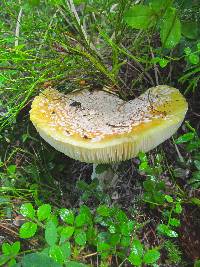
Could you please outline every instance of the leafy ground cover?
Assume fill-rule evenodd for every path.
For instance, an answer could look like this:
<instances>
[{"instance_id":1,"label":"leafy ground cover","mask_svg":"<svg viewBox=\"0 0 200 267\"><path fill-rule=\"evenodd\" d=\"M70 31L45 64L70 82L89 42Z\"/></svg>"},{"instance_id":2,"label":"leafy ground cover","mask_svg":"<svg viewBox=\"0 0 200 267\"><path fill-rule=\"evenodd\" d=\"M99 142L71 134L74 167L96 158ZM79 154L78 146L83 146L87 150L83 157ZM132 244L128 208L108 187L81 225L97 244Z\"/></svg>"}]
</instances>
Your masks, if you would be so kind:
<instances>
[{"instance_id":1,"label":"leafy ground cover","mask_svg":"<svg viewBox=\"0 0 200 267\"><path fill-rule=\"evenodd\" d=\"M0 67L0 227L0 241L1 247L0 266L66 266L70 267L93 266L200 266L200 208L200 135L199 131L200 103L199 82L200 60L200 6L199 1L175 0L117 1L73 0L52 0L4 1L0 3L1 10ZM179 88L188 100L189 108L185 122L175 136L148 154L140 153L137 158L121 163L117 168L107 165L98 165L98 173L111 167L118 178L106 189L102 189L97 179L91 179L92 165L75 161L56 151L40 138L29 120L29 111L33 97L50 85L66 93L75 89L94 88L102 89L118 95L126 100L135 98L148 88L160 84L167 84Z\"/></svg>"}]
</instances>

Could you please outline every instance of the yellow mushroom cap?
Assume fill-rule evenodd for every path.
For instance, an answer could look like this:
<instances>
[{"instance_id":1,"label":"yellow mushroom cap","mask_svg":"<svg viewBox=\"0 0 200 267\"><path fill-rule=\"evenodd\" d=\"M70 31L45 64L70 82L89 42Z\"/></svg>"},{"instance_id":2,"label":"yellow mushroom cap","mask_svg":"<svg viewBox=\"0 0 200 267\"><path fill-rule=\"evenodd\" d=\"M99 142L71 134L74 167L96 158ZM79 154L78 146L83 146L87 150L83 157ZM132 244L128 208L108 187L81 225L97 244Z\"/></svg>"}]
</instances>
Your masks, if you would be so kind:
<instances>
[{"instance_id":1,"label":"yellow mushroom cap","mask_svg":"<svg viewBox=\"0 0 200 267\"><path fill-rule=\"evenodd\" d=\"M149 89L139 97L129 101L124 101L117 96L103 91L91 91L86 89L81 91L73 92L66 95L52 88L47 89L34 98L30 114L30 118L40 135L51 145L56 149L70 157L84 162L97 163L107 163L123 161L135 157L141 151L146 152L154 148L174 134L180 126L185 116L188 106L186 100L178 90L174 88L164 85L160 85Z\"/></svg>"}]
</instances>

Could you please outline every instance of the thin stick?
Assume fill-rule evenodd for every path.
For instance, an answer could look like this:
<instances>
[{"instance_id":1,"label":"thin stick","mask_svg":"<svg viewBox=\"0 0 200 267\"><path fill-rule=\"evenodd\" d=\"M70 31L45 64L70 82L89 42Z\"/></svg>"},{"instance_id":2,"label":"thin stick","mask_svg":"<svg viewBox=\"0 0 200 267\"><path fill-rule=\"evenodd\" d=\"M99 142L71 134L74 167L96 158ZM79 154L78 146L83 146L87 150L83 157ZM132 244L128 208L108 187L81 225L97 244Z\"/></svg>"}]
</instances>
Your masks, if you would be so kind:
<instances>
[{"instance_id":1,"label":"thin stick","mask_svg":"<svg viewBox=\"0 0 200 267\"><path fill-rule=\"evenodd\" d=\"M22 9L23 11L22 7L21 7L19 12L16 25L15 34L15 44L14 44L16 48L19 44L19 34L20 30L19 32L20 28L20 23L22 15ZM21 4L21 1L19 1L19 4Z\"/></svg>"}]
</instances>

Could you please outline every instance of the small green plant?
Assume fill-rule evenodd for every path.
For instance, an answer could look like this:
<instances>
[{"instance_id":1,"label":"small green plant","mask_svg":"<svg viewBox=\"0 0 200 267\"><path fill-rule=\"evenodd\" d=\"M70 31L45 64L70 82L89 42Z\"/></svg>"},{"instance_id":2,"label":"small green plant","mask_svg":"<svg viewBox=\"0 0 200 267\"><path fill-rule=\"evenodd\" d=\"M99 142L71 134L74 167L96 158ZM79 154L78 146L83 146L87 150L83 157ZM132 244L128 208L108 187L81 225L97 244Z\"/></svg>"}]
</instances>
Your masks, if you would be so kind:
<instances>
[{"instance_id":1,"label":"small green plant","mask_svg":"<svg viewBox=\"0 0 200 267\"><path fill-rule=\"evenodd\" d=\"M3 243L2 246L2 255L0 257L0 266L2 266L7 263L7 266L9 267L15 265L16 263L15 257L17 256L20 250L20 242L18 241L10 245L9 243Z\"/></svg>"},{"instance_id":2,"label":"small green plant","mask_svg":"<svg viewBox=\"0 0 200 267\"><path fill-rule=\"evenodd\" d=\"M171 264L179 264L181 262L182 258L182 252L181 252L179 247L175 243L170 240L166 240L164 243L164 248L166 249L168 257L168 260L167 261Z\"/></svg>"},{"instance_id":3,"label":"small green plant","mask_svg":"<svg viewBox=\"0 0 200 267\"><path fill-rule=\"evenodd\" d=\"M181 76L181 77L179 80L180 83L186 83L186 82L190 85L188 85L186 90L185 93L189 92L192 89L194 91L198 84L199 80L199 76L200 68L199 64L200 60L199 58L200 52L200 43L198 42L195 47L195 48L186 47L184 50L186 62L188 63L185 72L185 74Z\"/></svg>"},{"instance_id":4,"label":"small green plant","mask_svg":"<svg viewBox=\"0 0 200 267\"><path fill-rule=\"evenodd\" d=\"M144 30L152 28L157 28L160 33L160 37L163 47L170 49L177 45L180 41L181 37L181 23L178 14L177 10L172 4L173 1L168 1L162 0L160 1L150 0L146 6L141 4L135 5L128 10L125 15L125 20L130 27L141 30Z\"/></svg>"},{"instance_id":5,"label":"small green plant","mask_svg":"<svg viewBox=\"0 0 200 267\"><path fill-rule=\"evenodd\" d=\"M186 125L190 128L191 131L179 137L175 142L177 144L183 147L185 150L190 156L190 160L186 162L186 167L187 167L192 170L192 172L189 179L187 180L188 186L189 184L192 188L197 189L200 187L200 155L199 151L200 145L200 139L196 131L187 123ZM178 174L177 177L179 176Z\"/></svg>"},{"instance_id":6,"label":"small green plant","mask_svg":"<svg viewBox=\"0 0 200 267\"><path fill-rule=\"evenodd\" d=\"M160 258L160 254L158 250L156 249L149 249L145 251L144 252L144 248L140 241L137 239L136 239L132 241L131 252L128 259L134 266L141 266L144 264L150 265L156 263L159 258Z\"/></svg>"},{"instance_id":7,"label":"small green plant","mask_svg":"<svg viewBox=\"0 0 200 267\"><path fill-rule=\"evenodd\" d=\"M79 211L71 210L64 208L53 211L51 205L47 204L42 204L36 211L33 207L31 203L24 203L20 209L20 214L25 217L25 223L19 228L19 237L23 239L29 239L33 237L40 239L40 247L36 253L27 254L21 258L19 254L20 244L19 242L10 246L4 243L2 249L4 254L0 258L1 262L4 264L12 260L11 264L16 258L25 267L24 262L36 260L40 262L48 260L55 263L55 266L61 266L64 264L69 267L72 262L76 262L77 266L82 266L79 259L84 258L86 252L87 246L92 246L94 250L101 258L102 266L109 266L108 261L110 257L116 255L122 261L128 260L135 266L140 266L144 263L149 264L153 264L160 258L160 254L158 248L146 249L137 238L137 232L142 226L135 221L128 219L127 215L120 209L116 207L109 207L106 205L100 205L95 212L91 211L88 207L84 205L80 207Z\"/></svg>"},{"instance_id":8,"label":"small green plant","mask_svg":"<svg viewBox=\"0 0 200 267\"><path fill-rule=\"evenodd\" d=\"M180 226L180 220L175 216L181 214L182 210L181 199L179 198L175 199L170 195L165 193L166 189L165 182L159 178L162 172L161 161L162 157L157 153L156 158L154 165L152 166L149 164L147 156L143 153L140 153L139 156L140 161L139 170L144 172L147 177L147 179L143 182L143 186L145 191L143 195L143 200L147 203L149 203L151 208L155 208L156 206L163 207L163 213L162 211L163 221L167 222L158 224L157 229L159 233L168 237L178 237L178 234L173 228Z\"/></svg>"}]
</instances>

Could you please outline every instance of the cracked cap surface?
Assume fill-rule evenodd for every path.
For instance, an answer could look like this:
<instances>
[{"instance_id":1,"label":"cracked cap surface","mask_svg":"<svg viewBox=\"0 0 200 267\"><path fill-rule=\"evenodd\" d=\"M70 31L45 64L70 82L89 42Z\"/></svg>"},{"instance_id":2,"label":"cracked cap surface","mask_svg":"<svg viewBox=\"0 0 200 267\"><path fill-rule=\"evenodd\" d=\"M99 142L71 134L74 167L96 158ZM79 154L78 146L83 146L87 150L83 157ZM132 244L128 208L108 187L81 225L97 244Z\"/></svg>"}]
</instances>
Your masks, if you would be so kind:
<instances>
[{"instance_id":1,"label":"cracked cap surface","mask_svg":"<svg viewBox=\"0 0 200 267\"><path fill-rule=\"evenodd\" d=\"M177 130L181 124L185 116L187 109L187 102L180 92L176 89L165 85L161 85L147 90L144 94L133 100L125 101L116 96L103 91L90 91L86 89L81 91L73 92L66 95L52 88L47 89L34 98L30 114L30 118L40 135L50 144L56 149L73 158L84 162L101 163L117 162L135 157L141 151L146 152L152 149L173 135Z\"/></svg>"}]
</instances>

